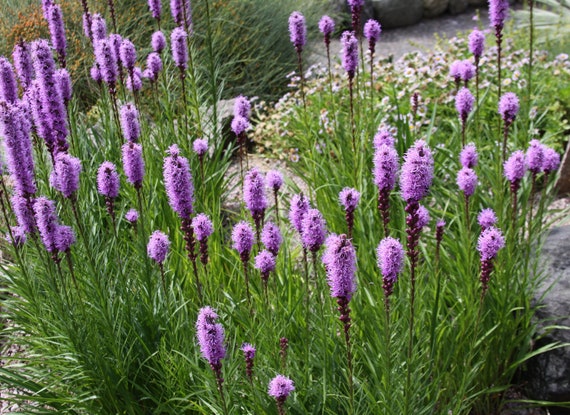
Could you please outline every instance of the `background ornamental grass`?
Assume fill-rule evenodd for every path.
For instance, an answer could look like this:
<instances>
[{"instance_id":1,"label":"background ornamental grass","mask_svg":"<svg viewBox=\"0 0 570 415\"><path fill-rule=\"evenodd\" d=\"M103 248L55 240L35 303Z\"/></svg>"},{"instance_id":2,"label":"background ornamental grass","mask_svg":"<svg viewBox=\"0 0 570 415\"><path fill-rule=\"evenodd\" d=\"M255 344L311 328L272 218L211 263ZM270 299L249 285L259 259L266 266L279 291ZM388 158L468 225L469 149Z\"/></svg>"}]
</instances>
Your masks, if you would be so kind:
<instances>
[{"instance_id":1,"label":"background ornamental grass","mask_svg":"<svg viewBox=\"0 0 570 415\"><path fill-rule=\"evenodd\" d=\"M466 35L449 41L449 47L424 56L411 54L394 63L378 62L371 81L367 63L355 77L354 114L356 151L352 151L353 142L346 75L339 68L330 84L326 69L310 68L305 88L306 110L296 86L275 104L256 106L248 134L265 153L285 158L291 171L305 180L304 195L323 214L328 233L347 234L344 208L339 203L339 192L347 186L361 192L350 240L356 251L356 289L350 301L352 370L347 367L346 347L336 302L330 295L320 250L313 261L304 262L302 241L287 219L291 196L301 191L284 170L285 184L278 194L281 211L275 211L272 190L267 187L265 221L278 222L284 239L265 290L252 258L263 248L254 244L248 266L250 301L246 295L244 268L239 254L232 246L232 227L242 220L255 225L244 203L230 211L227 198L233 182L240 186L239 173L228 174L237 143L224 148L217 124L206 108L223 96L274 94L298 61L287 32L287 17L298 5L295 1L273 2L194 0L194 36L190 42L196 68L195 86L187 80L188 105L182 103L179 73L168 52L163 53L165 69L155 86L145 81L138 103L141 114L141 142L146 168L139 201L136 189L126 181L121 162L122 135L113 114L111 95L86 76L93 61L91 45L82 36L78 2L63 2L75 90L69 113L70 153L81 160L82 170L77 198L78 221L69 202L49 185L51 162L42 141L33 141L38 193L55 201L60 223L72 226L78 239L70 250L76 283L72 281L68 262L55 266L38 239L32 237L20 248L5 244L7 260L2 263L3 343L22 346L0 369L0 385L18 390L11 398L29 413L123 414L275 414L282 410L292 414L490 414L505 405L504 394L532 355L559 345L534 350L533 293L542 276L532 249L540 247L556 174L540 174L535 189L528 173L521 182L516 219L512 220L509 185L503 177L494 50L489 34L481 68L480 106L468 117L466 137L479 151L478 184L470 202L470 221L466 217L464 200L455 183L461 148L461 124L454 106L454 82L448 77L451 61L469 58ZM384 291L375 251L385 234L372 178L373 136L382 124L392 129L400 159L417 139L424 139L435 155L434 181L423 203L431 218L419 237L414 324L410 331L410 265L407 259L390 298L389 321L384 310ZM528 77L524 41L504 43L503 91L516 92L522 107L510 131L507 151L526 150L532 138L561 151L567 142L569 97L559 86L570 84L569 58L536 51L531 95L522 81ZM209 264L196 263L204 295L199 298L179 216L171 209L164 186L163 161L173 143L189 161L194 185L194 214L205 213L212 219L214 232L208 239ZM494 208L507 243L495 260L487 294L481 296L477 214L484 208ZM150 35L156 28L143 0L117 3L119 32L134 41L141 64L149 51ZM203 306L213 307L223 330L225 353L218 373L202 356L194 325ZM115 226L97 189L97 170L105 159L117 164L122 186L114 202ZM406 245L405 205L397 188L390 195L390 235ZM158 229L171 241L168 254L160 266L147 256L148 237ZM32 37L46 36L39 5L33 5L39 24L4 25L2 29ZM279 373L295 384L283 403L268 385ZM211 151L201 161L192 148L197 138L206 138ZM203 137L182 125L185 118L206 125ZM172 24L167 4L163 4L163 27L169 43ZM446 220L438 258L436 254L436 221ZM244 342L256 347L253 366L243 358ZM129 91L119 85L117 96L120 104L135 100ZM319 17L301 8L313 33ZM410 96L420 92L418 113L410 112ZM132 207L140 210L135 226L124 217ZM89 3L92 11L104 11L105 1ZM7 173L2 177L11 192Z\"/></svg>"}]
</instances>

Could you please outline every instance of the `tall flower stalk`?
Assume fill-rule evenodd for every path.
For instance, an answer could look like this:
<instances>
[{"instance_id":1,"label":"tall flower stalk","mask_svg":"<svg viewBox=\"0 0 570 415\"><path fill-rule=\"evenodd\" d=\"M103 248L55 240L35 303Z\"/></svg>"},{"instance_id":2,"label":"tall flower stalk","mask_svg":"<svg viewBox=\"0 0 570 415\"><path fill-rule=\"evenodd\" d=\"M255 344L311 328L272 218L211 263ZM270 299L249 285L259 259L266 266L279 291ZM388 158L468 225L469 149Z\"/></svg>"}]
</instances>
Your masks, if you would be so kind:
<instances>
[{"instance_id":1,"label":"tall flower stalk","mask_svg":"<svg viewBox=\"0 0 570 415\"><path fill-rule=\"evenodd\" d=\"M273 191L274 201L274 211L278 227L280 225L279 202L278 193L281 188L283 184L283 176L279 171L275 170L269 170L266 175L266 183L269 188Z\"/></svg>"},{"instance_id":2,"label":"tall flower stalk","mask_svg":"<svg viewBox=\"0 0 570 415\"><path fill-rule=\"evenodd\" d=\"M268 388L268 394L274 398L275 398L278 410L279 415L285 415L285 411L284 404L287 398L290 394L295 389L293 381L285 376L281 375L278 375L270 381Z\"/></svg>"},{"instance_id":3,"label":"tall flower stalk","mask_svg":"<svg viewBox=\"0 0 570 415\"><path fill-rule=\"evenodd\" d=\"M320 20L318 25L320 31L323 35L323 40L325 45L327 60L328 80L330 97L333 109L333 113L335 118L335 127L338 127L336 119L336 107L335 100L333 92L333 81L331 65L330 52L330 48L331 36L335 29L335 22L330 16L324 15Z\"/></svg>"},{"instance_id":4,"label":"tall flower stalk","mask_svg":"<svg viewBox=\"0 0 570 415\"><path fill-rule=\"evenodd\" d=\"M479 134L479 64L484 50L485 44L485 36L483 32L479 30L474 30L470 34L468 40L468 47L470 51L474 57L475 67L476 89L476 114L475 114L477 126L477 131Z\"/></svg>"},{"instance_id":5,"label":"tall flower stalk","mask_svg":"<svg viewBox=\"0 0 570 415\"><path fill-rule=\"evenodd\" d=\"M388 130L381 130L375 135L374 142L375 151L373 161L373 175L374 183L378 189L378 209L382 218L384 233L385 237L389 235L390 207L390 194L394 187L396 182L396 176L399 166L399 159L398 154L394 147L394 139L391 135Z\"/></svg>"},{"instance_id":6,"label":"tall flower stalk","mask_svg":"<svg viewBox=\"0 0 570 415\"><path fill-rule=\"evenodd\" d=\"M498 77L497 81L498 91L498 97L501 97L501 88L502 84L501 73L502 43L504 23L507 17L509 8L509 0L489 0L489 18L491 26L494 29L497 46L497 65Z\"/></svg>"},{"instance_id":7,"label":"tall flower stalk","mask_svg":"<svg viewBox=\"0 0 570 415\"><path fill-rule=\"evenodd\" d=\"M254 221L256 230L256 241L259 246L261 235L261 231L263 224L265 215L265 211L267 207L267 200L265 194L265 181L263 176L257 168L252 168L246 175L243 188L244 194L244 201Z\"/></svg>"},{"instance_id":8,"label":"tall flower stalk","mask_svg":"<svg viewBox=\"0 0 570 415\"><path fill-rule=\"evenodd\" d=\"M455 100L455 107L458 112L461 123L462 146L465 146L466 138L465 140L467 120L469 114L472 110L474 102L474 98L470 91L465 87L464 87L458 91Z\"/></svg>"},{"instance_id":9,"label":"tall flower stalk","mask_svg":"<svg viewBox=\"0 0 570 415\"><path fill-rule=\"evenodd\" d=\"M249 284L249 267L248 265L254 241L254 233L250 226L247 222L242 221L235 225L232 232L232 236L233 247L238 253L243 266L246 288L247 303L249 308L251 306L251 298Z\"/></svg>"},{"instance_id":10,"label":"tall flower stalk","mask_svg":"<svg viewBox=\"0 0 570 415\"><path fill-rule=\"evenodd\" d=\"M297 54L298 66L301 82L301 92L303 107L306 113L306 100L304 88L305 83L303 70L302 53L304 47L306 43L307 32L304 15L296 11L289 16L289 27L290 39L295 48Z\"/></svg>"},{"instance_id":11,"label":"tall flower stalk","mask_svg":"<svg viewBox=\"0 0 570 415\"><path fill-rule=\"evenodd\" d=\"M347 74L349 85L350 112L351 124L352 148L353 152L356 152L356 129L354 113L354 99L353 95L354 83L354 79L358 65L358 40L354 33L350 31L346 31L342 34L341 43L343 47L342 52L342 65Z\"/></svg>"},{"instance_id":12,"label":"tall flower stalk","mask_svg":"<svg viewBox=\"0 0 570 415\"><path fill-rule=\"evenodd\" d=\"M519 110L519 102L518 98L515 93L510 92L504 94L500 99L498 109L498 111L504 123L503 132L503 138L502 155L503 163L506 159L507 145L509 131L511 126L515 120Z\"/></svg>"},{"instance_id":13,"label":"tall flower stalk","mask_svg":"<svg viewBox=\"0 0 570 415\"><path fill-rule=\"evenodd\" d=\"M511 156L504 162L504 176L510 182L511 204L513 229L515 229L517 212L518 196L518 191L520 187L520 183L526 172L525 155L523 151L517 150L511 154Z\"/></svg>"}]
</instances>

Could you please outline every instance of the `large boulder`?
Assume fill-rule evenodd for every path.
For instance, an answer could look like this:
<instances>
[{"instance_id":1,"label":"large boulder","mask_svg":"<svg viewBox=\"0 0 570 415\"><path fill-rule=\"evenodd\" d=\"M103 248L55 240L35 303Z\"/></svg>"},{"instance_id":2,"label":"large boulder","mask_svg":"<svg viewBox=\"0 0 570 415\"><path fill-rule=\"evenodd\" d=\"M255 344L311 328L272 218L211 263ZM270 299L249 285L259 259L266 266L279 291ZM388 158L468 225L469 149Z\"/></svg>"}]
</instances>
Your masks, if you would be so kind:
<instances>
[{"instance_id":1,"label":"large boulder","mask_svg":"<svg viewBox=\"0 0 570 415\"><path fill-rule=\"evenodd\" d=\"M428 18L435 17L445 12L449 4L449 0L423 0L423 6L424 8L423 15Z\"/></svg>"},{"instance_id":2,"label":"large boulder","mask_svg":"<svg viewBox=\"0 0 570 415\"><path fill-rule=\"evenodd\" d=\"M450 14L455 15L465 12L465 11L468 7L468 0L449 0L449 9L448 9Z\"/></svg>"},{"instance_id":3,"label":"large boulder","mask_svg":"<svg viewBox=\"0 0 570 415\"><path fill-rule=\"evenodd\" d=\"M424 6L423 5L423 0L371 0L371 2L375 18L381 23L384 28L391 28L412 25L419 22L422 19Z\"/></svg>"},{"instance_id":4,"label":"large boulder","mask_svg":"<svg viewBox=\"0 0 570 415\"><path fill-rule=\"evenodd\" d=\"M539 307L535 315L539 321L539 332L543 336L535 343L535 348L554 343L570 343L570 330L547 330L548 326L556 325L570 327L570 226L559 226L551 230L544 244L541 257L545 266L541 267L545 274L545 278L538 291L535 295L535 302ZM556 402L570 401L570 347L566 346L541 354L529 361L525 378L528 385L528 395L533 399ZM570 409L550 408L550 414L570 414Z\"/></svg>"}]
</instances>

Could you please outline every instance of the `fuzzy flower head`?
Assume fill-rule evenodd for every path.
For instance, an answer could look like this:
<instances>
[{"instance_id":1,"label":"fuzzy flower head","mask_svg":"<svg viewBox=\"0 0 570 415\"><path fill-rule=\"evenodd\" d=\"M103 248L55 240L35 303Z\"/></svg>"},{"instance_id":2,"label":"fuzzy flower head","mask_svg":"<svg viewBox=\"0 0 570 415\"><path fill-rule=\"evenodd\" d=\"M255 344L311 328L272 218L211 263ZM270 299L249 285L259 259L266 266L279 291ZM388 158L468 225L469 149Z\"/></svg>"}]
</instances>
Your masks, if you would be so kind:
<instances>
[{"instance_id":1,"label":"fuzzy flower head","mask_svg":"<svg viewBox=\"0 0 570 415\"><path fill-rule=\"evenodd\" d=\"M458 60L455 60L450 66L450 71L449 73L451 78L453 78L455 82L459 82L461 79L462 65L462 61Z\"/></svg>"},{"instance_id":2,"label":"fuzzy flower head","mask_svg":"<svg viewBox=\"0 0 570 415\"><path fill-rule=\"evenodd\" d=\"M193 143L193 149L196 154L200 157L203 157L208 151L208 144L207 140L203 139L196 139Z\"/></svg>"},{"instance_id":3,"label":"fuzzy flower head","mask_svg":"<svg viewBox=\"0 0 570 415\"><path fill-rule=\"evenodd\" d=\"M340 235L332 234L326 239L325 246L325 251L322 257L322 260L326 270L327 279L331 292L331 296L337 298L345 298L349 301L356 289L356 280L355 276L356 268L356 252L351 242L346 235Z\"/></svg>"},{"instance_id":4,"label":"fuzzy flower head","mask_svg":"<svg viewBox=\"0 0 570 415\"><path fill-rule=\"evenodd\" d=\"M160 21L162 8L161 1L162 0L148 0L148 6L150 11L153 18Z\"/></svg>"},{"instance_id":5,"label":"fuzzy flower head","mask_svg":"<svg viewBox=\"0 0 570 415\"><path fill-rule=\"evenodd\" d=\"M119 51L119 55L121 63L129 72L133 71L136 63L137 56L136 49L134 45L130 40L125 38L121 42Z\"/></svg>"},{"instance_id":6,"label":"fuzzy flower head","mask_svg":"<svg viewBox=\"0 0 570 415\"><path fill-rule=\"evenodd\" d=\"M275 170L271 170L266 173L266 182L267 186L273 190L275 192L276 192L282 187L283 183L283 177L281 173L279 171Z\"/></svg>"},{"instance_id":7,"label":"fuzzy flower head","mask_svg":"<svg viewBox=\"0 0 570 415\"><path fill-rule=\"evenodd\" d=\"M465 82L467 82L472 79L475 75L475 71L476 69L474 65L468 60L464 60L461 64L460 69L460 75L461 79Z\"/></svg>"},{"instance_id":8,"label":"fuzzy flower head","mask_svg":"<svg viewBox=\"0 0 570 415\"><path fill-rule=\"evenodd\" d=\"M252 216L258 215L263 213L267 207L267 201L265 193L265 181L263 175L257 168L252 168L246 175L244 179L244 198L246 206L249 209Z\"/></svg>"},{"instance_id":9,"label":"fuzzy flower head","mask_svg":"<svg viewBox=\"0 0 570 415\"><path fill-rule=\"evenodd\" d=\"M274 223L268 220L264 226L261 235L261 241L267 250L276 256L279 250L283 240L279 227Z\"/></svg>"},{"instance_id":10,"label":"fuzzy flower head","mask_svg":"<svg viewBox=\"0 0 570 415\"><path fill-rule=\"evenodd\" d=\"M176 66L182 70L186 70L188 62L188 57L187 34L182 27L177 27L172 31L171 36L171 44L172 56Z\"/></svg>"},{"instance_id":11,"label":"fuzzy flower head","mask_svg":"<svg viewBox=\"0 0 570 415\"><path fill-rule=\"evenodd\" d=\"M142 154L142 147L139 143L129 142L122 146L122 154L123 168L128 182L135 186L135 188L141 188L145 173L145 165Z\"/></svg>"},{"instance_id":12,"label":"fuzzy flower head","mask_svg":"<svg viewBox=\"0 0 570 415\"><path fill-rule=\"evenodd\" d=\"M402 269L405 252L400 242L396 239L388 236L381 241L377 249L377 264L383 277L383 283L386 296L389 296L392 292L393 286L397 280L398 276Z\"/></svg>"},{"instance_id":13,"label":"fuzzy flower head","mask_svg":"<svg viewBox=\"0 0 570 415\"><path fill-rule=\"evenodd\" d=\"M194 187L190 167L188 160L180 155L180 151L177 145L172 145L168 151L169 155L165 158L163 166L163 174L165 186L170 205L175 212L183 219L189 219L193 212L194 196Z\"/></svg>"},{"instance_id":14,"label":"fuzzy flower head","mask_svg":"<svg viewBox=\"0 0 570 415\"><path fill-rule=\"evenodd\" d=\"M178 26L182 26L187 27L191 32L192 28L192 12L190 2L190 0L170 0L171 14L175 22Z\"/></svg>"},{"instance_id":15,"label":"fuzzy flower head","mask_svg":"<svg viewBox=\"0 0 570 415\"><path fill-rule=\"evenodd\" d=\"M418 140L414 144L407 152L404 158L404 162L402 166L402 172L400 178L400 183L402 198L408 203L416 203L426 196L429 190L433 178L434 166L434 162L432 154L426 142L422 140Z\"/></svg>"},{"instance_id":16,"label":"fuzzy flower head","mask_svg":"<svg viewBox=\"0 0 570 415\"><path fill-rule=\"evenodd\" d=\"M91 29L93 40L95 42L106 38L107 34L107 28L105 19L99 14L97 13L92 16L92 20Z\"/></svg>"},{"instance_id":17,"label":"fuzzy flower head","mask_svg":"<svg viewBox=\"0 0 570 415\"><path fill-rule=\"evenodd\" d=\"M154 52L158 53L160 54L166 47L166 39L162 31L157 31L152 34L151 39L151 46Z\"/></svg>"},{"instance_id":18,"label":"fuzzy flower head","mask_svg":"<svg viewBox=\"0 0 570 415\"><path fill-rule=\"evenodd\" d=\"M310 208L310 204L308 199L301 193L293 196L290 203L289 218L290 222L300 235L302 232L302 221L304 216Z\"/></svg>"},{"instance_id":19,"label":"fuzzy flower head","mask_svg":"<svg viewBox=\"0 0 570 415\"><path fill-rule=\"evenodd\" d=\"M64 197L69 198L79 189L79 176L82 169L80 160L66 153L60 152L55 158L55 165L50 178L50 183L54 188L62 193Z\"/></svg>"},{"instance_id":20,"label":"fuzzy flower head","mask_svg":"<svg viewBox=\"0 0 570 415\"><path fill-rule=\"evenodd\" d=\"M512 183L518 182L523 178L526 171L525 157L525 153L520 150L516 150L518 151L513 152L509 158L505 161L504 166L504 176Z\"/></svg>"},{"instance_id":21,"label":"fuzzy flower head","mask_svg":"<svg viewBox=\"0 0 570 415\"><path fill-rule=\"evenodd\" d=\"M301 237L304 247L311 252L315 252L319 250L322 245L325 241L326 235L326 222L318 209L309 209L303 218L302 223Z\"/></svg>"},{"instance_id":22,"label":"fuzzy flower head","mask_svg":"<svg viewBox=\"0 0 570 415\"><path fill-rule=\"evenodd\" d=\"M369 40L369 45L371 45L370 49L373 49L373 45L377 42L380 36L381 32L381 26L379 22L373 19L370 19L365 23L363 32L365 37Z\"/></svg>"},{"instance_id":23,"label":"fuzzy flower head","mask_svg":"<svg viewBox=\"0 0 570 415\"><path fill-rule=\"evenodd\" d=\"M71 227L65 225L61 225L56 228L55 237L55 243L56 249L60 252L68 252L73 244L75 243L76 239L75 233Z\"/></svg>"},{"instance_id":24,"label":"fuzzy flower head","mask_svg":"<svg viewBox=\"0 0 570 415\"><path fill-rule=\"evenodd\" d=\"M464 194L467 198L474 194L478 179L477 175L473 169L464 167L458 172L456 182L459 188Z\"/></svg>"},{"instance_id":25,"label":"fuzzy flower head","mask_svg":"<svg viewBox=\"0 0 570 415\"><path fill-rule=\"evenodd\" d=\"M112 42L108 37L95 42L95 55L97 64L100 71L101 79L109 85L114 85L117 80L119 71L117 56Z\"/></svg>"},{"instance_id":26,"label":"fuzzy flower head","mask_svg":"<svg viewBox=\"0 0 570 415\"><path fill-rule=\"evenodd\" d=\"M138 221L139 217L139 214L137 210L135 209L131 209L125 213L125 218L129 223L134 224Z\"/></svg>"},{"instance_id":27,"label":"fuzzy flower head","mask_svg":"<svg viewBox=\"0 0 570 415\"><path fill-rule=\"evenodd\" d=\"M553 149L549 147L544 147L543 156L543 162L542 169L545 173L549 173L557 170L560 165L561 160L560 159L560 155Z\"/></svg>"},{"instance_id":28,"label":"fuzzy flower head","mask_svg":"<svg viewBox=\"0 0 570 415\"><path fill-rule=\"evenodd\" d=\"M356 208L360 199L360 193L356 189L345 187L339 194L339 200L341 204L346 212L353 212Z\"/></svg>"},{"instance_id":29,"label":"fuzzy flower head","mask_svg":"<svg viewBox=\"0 0 570 415\"><path fill-rule=\"evenodd\" d=\"M509 0L488 0L489 6L489 19L492 27L496 30L502 30L505 21L508 15L509 7Z\"/></svg>"},{"instance_id":30,"label":"fuzzy flower head","mask_svg":"<svg viewBox=\"0 0 570 415\"><path fill-rule=\"evenodd\" d=\"M214 229L212 222L208 216L203 213L196 215L192 220L192 227L198 241L204 241L212 234Z\"/></svg>"},{"instance_id":31,"label":"fuzzy flower head","mask_svg":"<svg viewBox=\"0 0 570 415\"><path fill-rule=\"evenodd\" d=\"M325 39L330 39L330 37L334 31L335 27L335 25L334 20L330 17L326 15L323 15L319 21L318 26L320 31L325 37Z\"/></svg>"},{"instance_id":32,"label":"fuzzy flower head","mask_svg":"<svg viewBox=\"0 0 570 415\"><path fill-rule=\"evenodd\" d=\"M18 98L18 91L15 74L12 65L9 60L2 56L0 56L0 99L1 99L9 103L14 103Z\"/></svg>"},{"instance_id":33,"label":"fuzzy flower head","mask_svg":"<svg viewBox=\"0 0 570 415\"><path fill-rule=\"evenodd\" d=\"M285 376L279 374L274 378L270 382L268 388L268 394L276 399L277 401L284 402L291 392L295 390L293 381Z\"/></svg>"},{"instance_id":34,"label":"fuzzy flower head","mask_svg":"<svg viewBox=\"0 0 570 415\"><path fill-rule=\"evenodd\" d=\"M143 75L151 81L154 82L158 79L158 75L159 75L163 68L163 64L162 60L160 56L157 52L152 52L147 56L146 63L147 69L145 70Z\"/></svg>"},{"instance_id":35,"label":"fuzzy flower head","mask_svg":"<svg viewBox=\"0 0 570 415\"><path fill-rule=\"evenodd\" d=\"M349 78L353 78L358 64L358 41L355 35L352 31L344 31L341 37L341 43L343 47L342 52L342 65L343 69L348 73Z\"/></svg>"},{"instance_id":36,"label":"fuzzy flower head","mask_svg":"<svg viewBox=\"0 0 570 415\"><path fill-rule=\"evenodd\" d=\"M499 228L492 226L483 231L478 239L477 251L478 250L483 261L491 260L495 258L499 250L503 248L505 244L505 240Z\"/></svg>"},{"instance_id":37,"label":"fuzzy flower head","mask_svg":"<svg viewBox=\"0 0 570 415\"><path fill-rule=\"evenodd\" d=\"M223 326L219 323L217 321L219 317L211 307L207 306L200 309L196 323L197 337L202 356L208 361L211 366L215 367L220 365L222 360L226 355L226 349L224 343L225 339Z\"/></svg>"},{"instance_id":38,"label":"fuzzy flower head","mask_svg":"<svg viewBox=\"0 0 570 415\"><path fill-rule=\"evenodd\" d=\"M505 123L509 124L509 125L513 123L516 117L519 110L519 100L515 93L509 92L504 94L500 99L499 106L499 113Z\"/></svg>"},{"instance_id":39,"label":"fuzzy flower head","mask_svg":"<svg viewBox=\"0 0 570 415\"><path fill-rule=\"evenodd\" d=\"M27 233L32 233L36 231L36 222L32 202L26 198L15 193L10 199L13 212L16 217L17 222L19 227L23 229Z\"/></svg>"},{"instance_id":40,"label":"fuzzy flower head","mask_svg":"<svg viewBox=\"0 0 570 415\"><path fill-rule=\"evenodd\" d=\"M240 95L235 99L234 108L234 117L238 117L239 116L248 119L250 118L251 106L251 104L247 97Z\"/></svg>"},{"instance_id":41,"label":"fuzzy flower head","mask_svg":"<svg viewBox=\"0 0 570 415\"><path fill-rule=\"evenodd\" d=\"M104 161L100 166L98 170L97 179L97 184L98 192L104 196L111 198L117 198L119 193L120 180L114 164L108 161Z\"/></svg>"},{"instance_id":42,"label":"fuzzy flower head","mask_svg":"<svg viewBox=\"0 0 570 415\"><path fill-rule=\"evenodd\" d=\"M476 147L473 143L468 143L463 149L460 154L460 162L463 167L472 168L477 167L478 159L478 155Z\"/></svg>"},{"instance_id":43,"label":"fuzzy flower head","mask_svg":"<svg viewBox=\"0 0 570 415\"><path fill-rule=\"evenodd\" d=\"M463 87L458 92L455 99L455 107L459 114L459 117L463 125L465 125L469 114L472 110L475 99L471 93L467 88Z\"/></svg>"},{"instance_id":44,"label":"fuzzy flower head","mask_svg":"<svg viewBox=\"0 0 570 415\"><path fill-rule=\"evenodd\" d=\"M60 225L57 217L55 203L45 197L38 197L33 204L33 208L35 219L41 238L43 244L48 252L52 253L57 251L56 242L56 233Z\"/></svg>"},{"instance_id":45,"label":"fuzzy flower head","mask_svg":"<svg viewBox=\"0 0 570 415\"><path fill-rule=\"evenodd\" d=\"M10 233L5 234L5 238L7 242L17 247L24 245L27 239L26 233L24 228L20 226L14 226L10 228Z\"/></svg>"},{"instance_id":46,"label":"fuzzy flower head","mask_svg":"<svg viewBox=\"0 0 570 415\"><path fill-rule=\"evenodd\" d=\"M423 228L423 227L427 226L431 218L429 212L425 206L421 205L420 205L417 212L418 219L416 225L419 229Z\"/></svg>"},{"instance_id":47,"label":"fuzzy flower head","mask_svg":"<svg viewBox=\"0 0 570 415\"><path fill-rule=\"evenodd\" d=\"M484 208L486 209L481 210L477 217L478 224L484 229L490 228L490 227L494 226L497 222L497 218L495 213L493 209L489 208Z\"/></svg>"},{"instance_id":48,"label":"fuzzy flower head","mask_svg":"<svg viewBox=\"0 0 570 415\"><path fill-rule=\"evenodd\" d=\"M127 141L133 142L137 142L140 136L141 130L139 120L139 115L135 105L131 103L127 103L120 108L120 122L121 128L123 135Z\"/></svg>"},{"instance_id":49,"label":"fuzzy flower head","mask_svg":"<svg viewBox=\"0 0 570 415\"><path fill-rule=\"evenodd\" d=\"M235 135L239 136L245 132L250 126L249 122L246 117L239 116L237 116L232 119L231 126L231 128Z\"/></svg>"},{"instance_id":50,"label":"fuzzy flower head","mask_svg":"<svg viewBox=\"0 0 570 415\"><path fill-rule=\"evenodd\" d=\"M382 128L378 130L373 139L373 145L375 149L378 149L382 144L386 145L390 147L393 147L395 143L395 139L389 129L385 128Z\"/></svg>"},{"instance_id":51,"label":"fuzzy flower head","mask_svg":"<svg viewBox=\"0 0 570 415\"><path fill-rule=\"evenodd\" d=\"M64 68L59 68L55 73L56 82L57 82L59 90L63 99L66 104L71 100L72 94L72 84L71 77L68 71Z\"/></svg>"},{"instance_id":52,"label":"fuzzy flower head","mask_svg":"<svg viewBox=\"0 0 570 415\"><path fill-rule=\"evenodd\" d=\"M300 12L294 11L289 18L289 26L290 40L293 44L297 52L301 53L305 44L306 44L307 31L304 17Z\"/></svg>"},{"instance_id":53,"label":"fuzzy flower head","mask_svg":"<svg viewBox=\"0 0 570 415\"><path fill-rule=\"evenodd\" d=\"M255 268L259 270L265 280L270 273L274 271L276 266L276 262L275 257L273 254L266 250L262 250L255 258Z\"/></svg>"},{"instance_id":54,"label":"fuzzy flower head","mask_svg":"<svg viewBox=\"0 0 570 415\"><path fill-rule=\"evenodd\" d=\"M249 360L253 360L255 357L256 352L256 348L252 345L248 343L244 343L240 349L244 354L244 357Z\"/></svg>"},{"instance_id":55,"label":"fuzzy flower head","mask_svg":"<svg viewBox=\"0 0 570 415\"><path fill-rule=\"evenodd\" d=\"M373 173L375 185L381 190L391 190L395 187L396 177L399 166L399 159L397 151L391 146L382 143L375 151L373 161Z\"/></svg>"},{"instance_id":56,"label":"fuzzy flower head","mask_svg":"<svg viewBox=\"0 0 570 415\"><path fill-rule=\"evenodd\" d=\"M241 258L249 258L249 254L253 246L254 242L254 233L250 225L246 221L241 221L234 226L231 237L233 244L233 248L239 253Z\"/></svg>"},{"instance_id":57,"label":"fuzzy flower head","mask_svg":"<svg viewBox=\"0 0 570 415\"><path fill-rule=\"evenodd\" d=\"M143 74L141 69L138 65L133 68L132 74L128 74L126 82L126 86L129 91L140 91L142 88L142 80Z\"/></svg>"},{"instance_id":58,"label":"fuzzy flower head","mask_svg":"<svg viewBox=\"0 0 570 415\"><path fill-rule=\"evenodd\" d=\"M57 52L59 56L65 56L66 52L66 40L64 23L62 10L60 6L56 4L52 4L47 11L47 20L51 38L51 42L53 47Z\"/></svg>"},{"instance_id":59,"label":"fuzzy flower head","mask_svg":"<svg viewBox=\"0 0 570 415\"><path fill-rule=\"evenodd\" d=\"M526 153L526 164L529 170L534 174L536 174L542 171L543 164L544 160L544 147L539 140L532 139Z\"/></svg>"},{"instance_id":60,"label":"fuzzy flower head","mask_svg":"<svg viewBox=\"0 0 570 415\"><path fill-rule=\"evenodd\" d=\"M468 46L469 50L474 56L476 63L480 59L484 51L485 43L485 36L483 32L479 30L475 29L470 34L468 38Z\"/></svg>"},{"instance_id":61,"label":"fuzzy flower head","mask_svg":"<svg viewBox=\"0 0 570 415\"><path fill-rule=\"evenodd\" d=\"M362 7L364 4L364 0L347 0L348 5L352 8Z\"/></svg>"},{"instance_id":62,"label":"fuzzy flower head","mask_svg":"<svg viewBox=\"0 0 570 415\"><path fill-rule=\"evenodd\" d=\"M21 85L22 85L23 89L27 89L34 77L34 71L30 52L30 48L29 44L23 41L19 41L14 47L12 56L13 56L14 67L19 80Z\"/></svg>"},{"instance_id":63,"label":"fuzzy flower head","mask_svg":"<svg viewBox=\"0 0 570 415\"><path fill-rule=\"evenodd\" d=\"M150 258L159 264L162 264L165 260L169 250L170 242L166 234L156 229L151 235L149 241L147 245L147 253Z\"/></svg>"}]
</instances>

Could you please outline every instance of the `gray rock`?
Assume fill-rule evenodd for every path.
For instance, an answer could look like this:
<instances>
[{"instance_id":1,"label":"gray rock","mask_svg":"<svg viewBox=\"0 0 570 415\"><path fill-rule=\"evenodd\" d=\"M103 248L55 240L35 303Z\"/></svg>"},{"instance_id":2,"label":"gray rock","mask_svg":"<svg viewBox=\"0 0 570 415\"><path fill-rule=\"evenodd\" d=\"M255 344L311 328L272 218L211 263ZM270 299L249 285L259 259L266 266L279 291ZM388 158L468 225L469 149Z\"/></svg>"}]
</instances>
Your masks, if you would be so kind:
<instances>
[{"instance_id":1,"label":"gray rock","mask_svg":"<svg viewBox=\"0 0 570 415\"><path fill-rule=\"evenodd\" d=\"M448 9L450 14L455 15L465 12L465 11L468 7L468 0L449 0L449 9Z\"/></svg>"},{"instance_id":2,"label":"gray rock","mask_svg":"<svg viewBox=\"0 0 570 415\"><path fill-rule=\"evenodd\" d=\"M562 159L559 178L556 184L556 189L559 194L565 194L570 193L570 146L568 146Z\"/></svg>"},{"instance_id":3,"label":"gray rock","mask_svg":"<svg viewBox=\"0 0 570 415\"><path fill-rule=\"evenodd\" d=\"M542 258L544 262L545 279L535 296L535 303L540 305L535 315L539 321L539 333L544 335L535 343L535 349L554 342L566 343L570 341L570 330L558 330L546 331L547 326L556 325L570 327L570 226L553 227L546 239L542 251ZM570 401L570 347L564 347L541 354L529 361L525 378L528 383L528 394L533 399L557 402ZM550 414L569 414L570 410L551 408Z\"/></svg>"},{"instance_id":4,"label":"gray rock","mask_svg":"<svg viewBox=\"0 0 570 415\"><path fill-rule=\"evenodd\" d=\"M431 18L439 15L446 11L450 0L423 0L424 13L424 17Z\"/></svg>"},{"instance_id":5,"label":"gray rock","mask_svg":"<svg viewBox=\"0 0 570 415\"><path fill-rule=\"evenodd\" d=\"M375 18L381 23L384 28L390 28L406 26L414 24L420 21L423 15L423 0L371 0L371 4L373 9Z\"/></svg>"}]
</instances>

